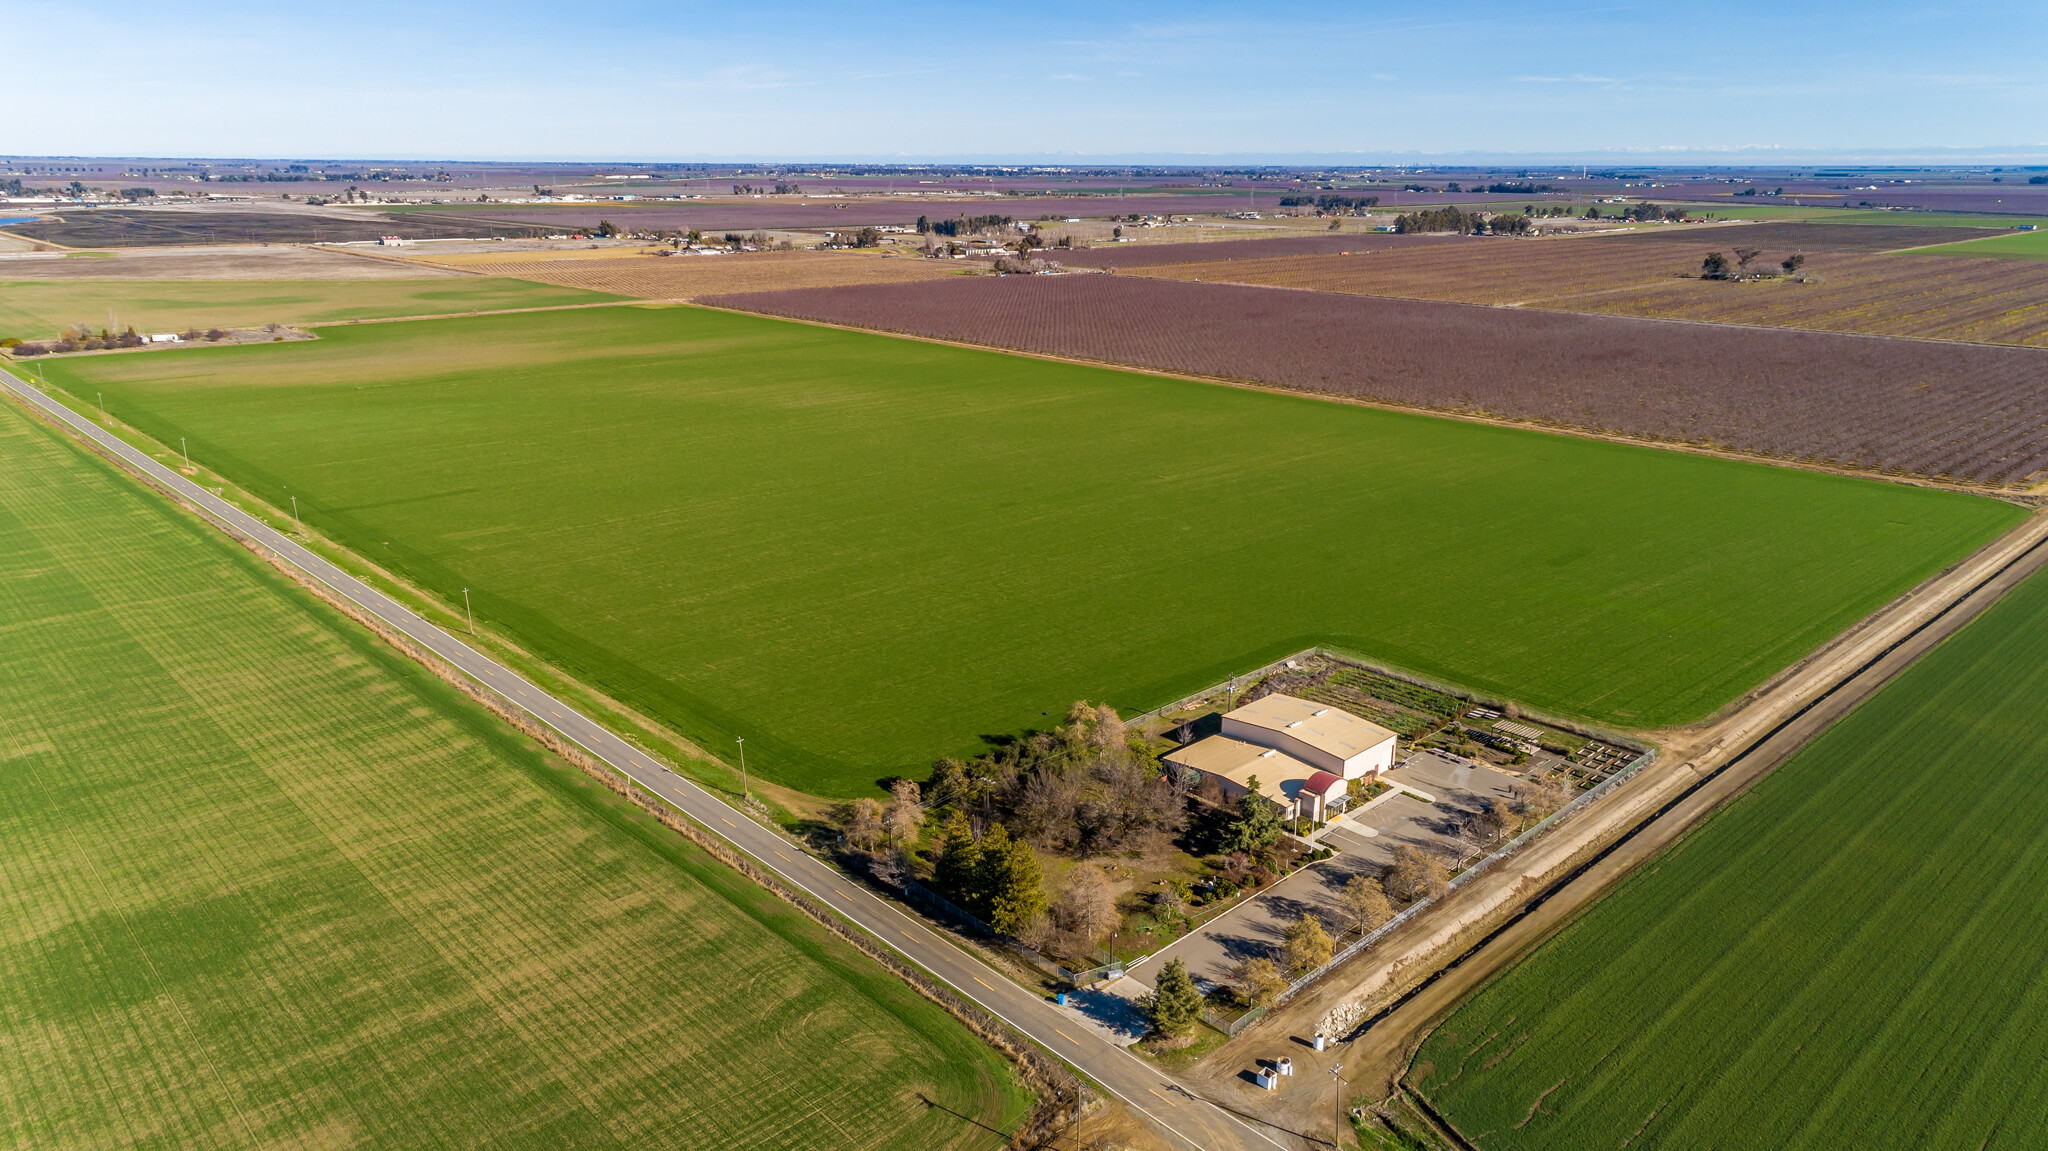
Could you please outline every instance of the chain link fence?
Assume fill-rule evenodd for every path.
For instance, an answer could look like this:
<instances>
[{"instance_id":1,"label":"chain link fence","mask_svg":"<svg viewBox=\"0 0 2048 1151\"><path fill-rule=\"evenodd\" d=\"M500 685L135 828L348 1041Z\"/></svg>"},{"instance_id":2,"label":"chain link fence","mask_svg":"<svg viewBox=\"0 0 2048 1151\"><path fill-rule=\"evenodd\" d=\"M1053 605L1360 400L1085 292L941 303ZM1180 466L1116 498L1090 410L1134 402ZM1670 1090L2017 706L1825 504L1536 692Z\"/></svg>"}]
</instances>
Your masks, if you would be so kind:
<instances>
[{"instance_id":1,"label":"chain link fence","mask_svg":"<svg viewBox=\"0 0 2048 1151\"><path fill-rule=\"evenodd\" d=\"M1530 842L1566 822L1654 761L1658 752L1650 748L1608 779L1583 793L1530 829L1450 879L1445 897ZM1315 981L1366 949L1445 896L1440 896L1415 902L1388 921L1337 953L1330 962L1308 973L1291 983L1275 1000L1275 1006L1282 1004Z\"/></svg>"}]
</instances>

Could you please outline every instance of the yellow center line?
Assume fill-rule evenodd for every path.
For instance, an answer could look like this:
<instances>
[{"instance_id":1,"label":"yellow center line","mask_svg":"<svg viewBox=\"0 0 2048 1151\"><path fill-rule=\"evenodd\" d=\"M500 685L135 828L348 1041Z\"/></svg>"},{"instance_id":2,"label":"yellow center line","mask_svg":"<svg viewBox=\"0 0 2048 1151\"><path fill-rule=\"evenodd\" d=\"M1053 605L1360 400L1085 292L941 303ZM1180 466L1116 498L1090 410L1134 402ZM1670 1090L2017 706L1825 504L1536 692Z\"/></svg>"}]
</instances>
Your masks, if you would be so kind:
<instances>
[{"instance_id":1,"label":"yellow center line","mask_svg":"<svg viewBox=\"0 0 2048 1151\"><path fill-rule=\"evenodd\" d=\"M784 855L778 850L774 851L778 858L782 858L786 862L791 862L788 857Z\"/></svg>"},{"instance_id":2,"label":"yellow center line","mask_svg":"<svg viewBox=\"0 0 2048 1151\"><path fill-rule=\"evenodd\" d=\"M1161 1095L1156 1090L1148 1088L1148 1091L1153 1094L1164 1103L1171 1104L1172 1101Z\"/></svg>"},{"instance_id":3,"label":"yellow center line","mask_svg":"<svg viewBox=\"0 0 2048 1151\"><path fill-rule=\"evenodd\" d=\"M974 981L994 993L995 989L977 977L972 977Z\"/></svg>"},{"instance_id":4,"label":"yellow center line","mask_svg":"<svg viewBox=\"0 0 2048 1151\"><path fill-rule=\"evenodd\" d=\"M721 817L721 822L726 824L726 826L736 828L736 826L729 821L725 820Z\"/></svg>"},{"instance_id":5,"label":"yellow center line","mask_svg":"<svg viewBox=\"0 0 2048 1151\"><path fill-rule=\"evenodd\" d=\"M1055 1032L1060 1035L1071 1043L1078 1045L1078 1042L1059 1029L1054 1028Z\"/></svg>"}]
</instances>

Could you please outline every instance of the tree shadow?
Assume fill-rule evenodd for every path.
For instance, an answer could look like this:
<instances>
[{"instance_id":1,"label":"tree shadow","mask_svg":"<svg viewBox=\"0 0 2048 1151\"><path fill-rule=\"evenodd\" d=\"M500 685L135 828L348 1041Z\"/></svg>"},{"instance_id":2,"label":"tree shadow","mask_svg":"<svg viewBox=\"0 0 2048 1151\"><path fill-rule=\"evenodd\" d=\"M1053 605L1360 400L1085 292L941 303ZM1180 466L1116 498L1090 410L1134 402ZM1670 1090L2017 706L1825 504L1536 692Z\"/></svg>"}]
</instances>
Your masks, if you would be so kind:
<instances>
[{"instance_id":1,"label":"tree shadow","mask_svg":"<svg viewBox=\"0 0 2048 1151\"><path fill-rule=\"evenodd\" d=\"M975 1117L958 1111L933 1100L919 1091L916 1096L930 1110L940 1110L974 1126L1007 1139L1011 1133L990 1125Z\"/></svg>"},{"instance_id":2,"label":"tree shadow","mask_svg":"<svg viewBox=\"0 0 2048 1151\"><path fill-rule=\"evenodd\" d=\"M1192 798L1187 802L1187 818L1181 833L1175 842L1181 849L1198 858L1219 853L1234 815L1231 811L1213 807Z\"/></svg>"}]
</instances>

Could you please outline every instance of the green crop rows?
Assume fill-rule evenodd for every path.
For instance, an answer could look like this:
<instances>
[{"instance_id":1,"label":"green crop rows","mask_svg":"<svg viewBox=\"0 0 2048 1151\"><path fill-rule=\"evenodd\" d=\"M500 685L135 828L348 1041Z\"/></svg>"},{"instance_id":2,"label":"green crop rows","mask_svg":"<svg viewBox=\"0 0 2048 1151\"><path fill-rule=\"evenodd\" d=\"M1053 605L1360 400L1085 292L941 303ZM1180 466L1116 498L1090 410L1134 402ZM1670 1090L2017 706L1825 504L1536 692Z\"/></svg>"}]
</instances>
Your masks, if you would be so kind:
<instances>
[{"instance_id":1,"label":"green crop rows","mask_svg":"<svg viewBox=\"0 0 2048 1151\"><path fill-rule=\"evenodd\" d=\"M1450 695L1375 673L1352 669L1341 669L1330 676L1331 683L1355 688L1363 693L1442 717L1454 716L1465 704Z\"/></svg>"},{"instance_id":2,"label":"green crop rows","mask_svg":"<svg viewBox=\"0 0 2048 1151\"><path fill-rule=\"evenodd\" d=\"M2040 1148L2048 1128L2048 712L2048 578L2036 575L1521 965L1483 990L1426 1041L1411 1076L1435 1106L1484 1151L1601 1148Z\"/></svg>"},{"instance_id":3,"label":"green crop rows","mask_svg":"<svg viewBox=\"0 0 2048 1151\"><path fill-rule=\"evenodd\" d=\"M803 791L842 796L1059 715L1078 697L1142 710L1321 642L1549 712L1636 728L1700 719L1881 604L2018 521L2018 508L1976 497L686 308L606 308L322 329L320 342L47 361L48 379L161 439L282 507L295 494L307 522L455 605L470 587L479 619L716 751L744 735L751 766ZM1455 528L1481 515L1495 529L1481 541Z\"/></svg>"},{"instance_id":4,"label":"green crop rows","mask_svg":"<svg viewBox=\"0 0 2048 1151\"><path fill-rule=\"evenodd\" d=\"M0 966L0 1132L15 1147L888 1147L989 1147L991 1136L962 1115L1001 1127L1027 1103L1000 1057L893 976L508 729L235 547L0 402Z\"/></svg>"}]
</instances>

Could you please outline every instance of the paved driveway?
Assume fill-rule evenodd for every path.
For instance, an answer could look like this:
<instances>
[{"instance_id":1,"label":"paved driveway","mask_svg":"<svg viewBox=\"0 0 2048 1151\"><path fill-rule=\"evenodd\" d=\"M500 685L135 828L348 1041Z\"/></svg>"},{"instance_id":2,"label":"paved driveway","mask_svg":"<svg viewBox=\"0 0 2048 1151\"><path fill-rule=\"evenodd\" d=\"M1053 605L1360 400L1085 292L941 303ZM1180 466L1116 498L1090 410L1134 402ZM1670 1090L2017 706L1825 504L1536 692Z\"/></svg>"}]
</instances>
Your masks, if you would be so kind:
<instances>
[{"instance_id":1,"label":"paved driveway","mask_svg":"<svg viewBox=\"0 0 2048 1151\"><path fill-rule=\"evenodd\" d=\"M1303 869L1225 915L1129 969L1128 975L1149 990L1167 959L1181 957L1194 979L1222 983L1241 960L1261 955L1279 959L1287 928L1306 912L1318 915L1334 936L1342 922L1338 893L1355 874L1379 875L1389 863L1396 847L1406 844L1459 856L1471 854L1473 847L1455 837L1455 824L1485 798L1507 798L1513 776L1462 759L1428 752L1413 755L1386 777L1431 795L1436 803L1426 803L1405 792L1386 797L1367 809L1343 817L1318 840L1340 853L1332 859Z\"/></svg>"}]
</instances>

